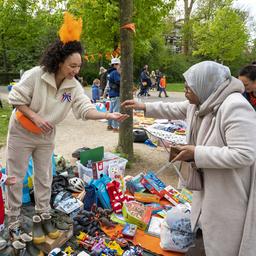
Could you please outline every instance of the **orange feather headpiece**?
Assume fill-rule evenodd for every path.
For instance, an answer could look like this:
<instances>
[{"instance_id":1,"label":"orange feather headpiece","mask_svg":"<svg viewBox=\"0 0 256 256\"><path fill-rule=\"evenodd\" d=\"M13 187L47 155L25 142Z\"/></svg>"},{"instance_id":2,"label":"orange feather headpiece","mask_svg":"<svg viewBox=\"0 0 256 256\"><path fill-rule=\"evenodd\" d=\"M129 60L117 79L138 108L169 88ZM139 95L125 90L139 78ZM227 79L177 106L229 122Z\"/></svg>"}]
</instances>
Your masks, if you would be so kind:
<instances>
[{"instance_id":1,"label":"orange feather headpiece","mask_svg":"<svg viewBox=\"0 0 256 256\"><path fill-rule=\"evenodd\" d=\"M82 20L80 17L77 21L69 12L65 12L64 15L64 21L59 31L59 35L60 39L64 44L73 41L80 41L80 38L82 30Z\"/></svg>"}]
</instances>

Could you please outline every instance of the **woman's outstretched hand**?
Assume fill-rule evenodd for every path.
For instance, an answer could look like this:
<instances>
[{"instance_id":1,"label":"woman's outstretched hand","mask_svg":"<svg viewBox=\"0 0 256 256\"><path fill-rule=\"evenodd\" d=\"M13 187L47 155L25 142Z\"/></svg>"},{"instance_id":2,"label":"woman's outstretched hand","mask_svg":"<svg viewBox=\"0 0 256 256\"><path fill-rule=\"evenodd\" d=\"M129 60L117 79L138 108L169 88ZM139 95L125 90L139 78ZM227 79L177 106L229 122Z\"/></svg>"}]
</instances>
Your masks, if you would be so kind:
<instances>
[{"instance_id":1,"label":"woman's outstretched hand","mask_svg":"<svg viewBox=\"0 0 256 256\"><path fill-rule=\"evenodd\" d=\"M171 161L172 163L178 161L194 161L195 146L193 145L179 145L175 146L171 146L179 152L175 158Z\"/></svg>"},{"instance_id":2,"label":"woman's outstretched hand","mask_svg":"<svg viewBox=\"0 0 256 256\"><path fill-rule=\"evenodd\" d=\"M130 116L126 114L122 114L118 112L113 112L115 113L107 113L107 115L106 119L111 120L115 120L119 122L121 122L125 120Z\"/></svg>"},{"instance_id":3,"label":"woman's outstretched hand","mask_svg":"<svg viewBox=\"0 0 256 256\"><path fill-rule=\"evenodd\" d=\"M144 103L138 102L134 100L128 100L124 101L121 105L121 107L129 108L137 110L144 110L145 112L146 108L146 107Z\"/></svg>"}]
</instances>

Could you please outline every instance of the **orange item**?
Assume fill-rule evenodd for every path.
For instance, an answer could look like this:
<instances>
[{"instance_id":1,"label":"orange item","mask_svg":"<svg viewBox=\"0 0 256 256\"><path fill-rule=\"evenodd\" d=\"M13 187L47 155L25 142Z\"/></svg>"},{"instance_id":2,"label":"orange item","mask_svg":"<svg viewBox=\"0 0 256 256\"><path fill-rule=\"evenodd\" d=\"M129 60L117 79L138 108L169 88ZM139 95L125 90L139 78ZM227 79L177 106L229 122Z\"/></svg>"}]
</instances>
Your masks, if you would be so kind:
<instances>
[{"instance_id":1,"label":"orange item","mask_svg":"<svg viewBox=\"0 0 256 256\"><path fill-rule=\"evenodd\" d=\"M131 31L135 32L135 23L129 23L124 25L120 28L124 29L133 30Z\"/></svg>"},{"instance_id":2,"label":"orange item","mask_svg":"<svg viewBox=\"0 0 256 256\"><path fill-rule=\"evenodd\" d=\"M148 235L148 234L141 230L137 229L135 237L131 241L134 245L138 245L139 244L144 248L154 253L156 253L165 256L181 256L186 254L176 252L166 251L162 250L160 246L160 238ZM122 226L118 224L116 227L109 229L111 228L101 227L101 229L110 237L114 235L114 234L118 232L122 232L123 226Z\"/></svg>"},{"instance_id":3,"label":"orange item","mask_svg":"<svg viewBox=\"0 0 256 256\"><path fill-rule=\"evenodd\" d=\"M161 88L166 88L166 78L164 77L163 76L160 80L160 84L159 84Z\"/></svg>"},{"instance_id":4,"label":"orange item","mask_svg":"<svg viewBox=\"0 0 256 256\"><path fill-rule=\"evenodd\" d=\"M82 20L81 18L77 19L75 19L73 15L72 16L69 12L65 12L64 15L64 21L59 31L59 36L61 41L65 44L72 41L80 41L80 37L82 32Z\"/></svg>"},{"instance_id":5,"label":"orange item","mask_svg":"<svg viewBox=\"0 0 256 256\"><path fill-rule=\"evenodd\" d=\"M16 118L19 122L23 128L24 128L30 132L34 133L35 134L40 134L42 133L41 129L37 126L28 118L21 112L17 110L16 113Z\"/></svg>"},{"instance_id":6,"label":"orange item","mask_svg":"<svg viewBox=\"0 0 256 256\"><path fill-rule=\"evenodd\" d=\"M134 195L134 197L137 201L147 203L154 203L152 202L159 203L160 201L160 197L156 195L147 193L135 192Z\"/></svg>"}]
</instances>

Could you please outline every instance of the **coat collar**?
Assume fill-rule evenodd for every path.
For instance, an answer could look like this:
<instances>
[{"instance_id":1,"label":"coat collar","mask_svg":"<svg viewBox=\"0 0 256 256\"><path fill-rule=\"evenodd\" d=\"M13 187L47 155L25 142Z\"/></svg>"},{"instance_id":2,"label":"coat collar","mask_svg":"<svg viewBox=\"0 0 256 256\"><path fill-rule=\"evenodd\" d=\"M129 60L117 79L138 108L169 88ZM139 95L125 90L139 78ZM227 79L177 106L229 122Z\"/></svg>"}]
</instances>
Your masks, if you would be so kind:
<instances>
[{"instance_id":1,"label":"coat collar","mask_svg":"<svg viewBox=\"0 0 256 256\"><path fill-rule=\"evenodd\" d=\"M57 90L56 82L55 81L55 77L54 73L52 73L44 72L41 77L45 82ZM76 87L79 82L74 78L72 79L64 79L64 80L61 85L59 89L60 90L68 88L71 88Z\"/></svg>"}]
</instances>

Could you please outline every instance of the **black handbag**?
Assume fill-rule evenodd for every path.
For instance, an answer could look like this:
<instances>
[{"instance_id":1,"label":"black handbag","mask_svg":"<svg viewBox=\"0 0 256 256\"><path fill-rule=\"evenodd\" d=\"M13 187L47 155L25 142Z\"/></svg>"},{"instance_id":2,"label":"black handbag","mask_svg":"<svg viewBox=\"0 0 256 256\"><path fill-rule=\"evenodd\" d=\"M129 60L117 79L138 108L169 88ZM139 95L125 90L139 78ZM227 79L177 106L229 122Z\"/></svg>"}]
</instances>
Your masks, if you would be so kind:
<instances>
[{"instance_id":1,"label":"black handbag","mask_svg":"<svg viewBox=\"0 0 256 256\"><path fill-rule=\"evenodd\" d=\"M135 142L144 143L148 138L148 136L145 130L137 129L135 130L133 130L133 141Z\"/></svg>"}]
</instances>

